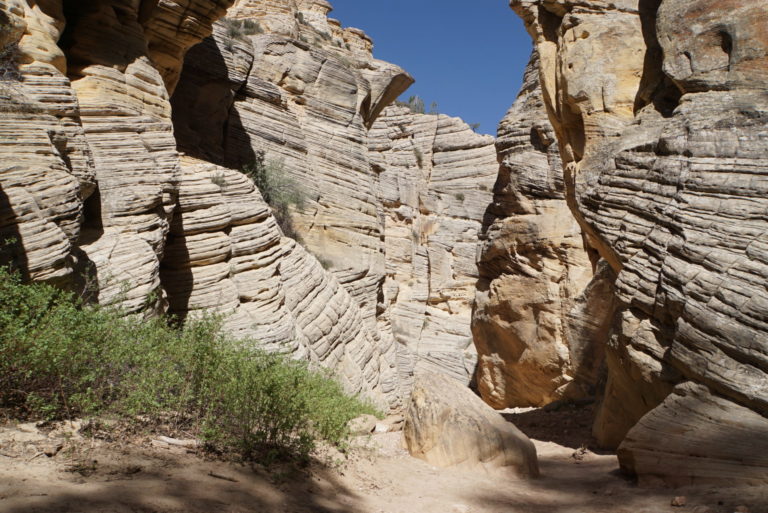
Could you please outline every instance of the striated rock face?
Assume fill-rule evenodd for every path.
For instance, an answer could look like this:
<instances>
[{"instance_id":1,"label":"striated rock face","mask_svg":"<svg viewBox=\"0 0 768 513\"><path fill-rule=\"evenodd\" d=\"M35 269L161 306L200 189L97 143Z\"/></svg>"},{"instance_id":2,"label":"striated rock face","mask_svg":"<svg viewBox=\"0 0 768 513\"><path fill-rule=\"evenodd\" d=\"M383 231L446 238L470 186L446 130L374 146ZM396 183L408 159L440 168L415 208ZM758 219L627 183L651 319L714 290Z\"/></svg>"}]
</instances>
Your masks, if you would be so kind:
<instances>
[{"instance_id":1,"label":"striated rock face","mask_svg":"<svg viewBox=\"0 0 768 513\"><path fill-rule=\"evenodd\" d=\"M501 164L492 203L489 207L481 235L482 245L479 262L481 278L478 282L472 328L479 356L477 384L482 397L494 407L540 406L561 398L573 399L594 396L612 315L611 270L602 263L595 277L582 241L581 230L566 204L562 167L553 130L547 118L538 78L538 54L534 51L518 98L500 125L496 146Z\"/></svg>"},{"instance_id":2,"label":"striated rock face","mask_svg":"<svg viewBox=\"0 0 768 513\"><path fill-rule=\"evenodd\" d=\"M9 155L0 171L4 199L2 230L12 247L3 253L29 278L72 283L73 276L87 274L89 286L98 291L100 301L108 302L121 295L128 310L134 311L146 306L147 298L159 291L158 271L179 170L170 120L170 105L165 85L150 55L148 40L170 36L189 45L206 35L204 27L225 10L226 3L200 0L187 2L187 17L193 12L202 28L194 27L172 6L150 2L32 2L9 0L0 7L14 29L5 43L6 64L13 72L6 88L9 92L2 122L15 132L1 140ZM182 65L180 59L167 59L169 67ZM164 22L152 27L156 19L163 16Z\"/></svg>"},{"instance_id":3,"label":"striated rock face","mask_svg":"<svg viewBox=\"0 0 768 513\"><path fill-rule=\"evenodd\" d=\"M282 148L273 155L291 169L324 170L328 182L347 194L336 229L349 235L344 244L362 244L360 261L346 253L350 265L341 265L336 279L297 243L283 237L269 210L244 174L188 158L181 166L171 118L170 94L177 83L185 50L210 33L213 22L224 14L229 1L35 2L2 0L0 7L10 29L2 32L0 108L0 228L3 263L10 263L31 279L57 281L104 304L118 301L129 312L166 310L184 316L205 310L225 313L231 331L256 338L268 348L305 358L333 369L351 392L364 392L384 408L398 406L394 343L377 331L375 315L377 283L384 280L373 176L367 163L366 124L412 80L397 67L370 58L370 46L351 44L364 36L349 31L349 43L327 44L362 63L357 67L300 42L267 35L259 54L244 38L228 39L228 60L215 61L225 80L223 87L210 87L204 94L217 101L215 93L254 92L255 98L241 105L251 133L231 122L227 127L239 164L256 151ZM271 147L254 135L274 128L275 115L287 125L277 127L285 138ZM308 191L317 210L318 191ZM331 149L326 142L340 136L339 144ZM277 86L285 65L287 83ZM216 146L215 130L210 132L211 146ZM333 174L347 168L353 175ZM360 179L371 185L358 189ZM341 287L343 279L356 286ZM301 28L318 35L317 28ZM293 93L279 93L282 85ZM316 12L316 1L306 9Z\"/></svg>"},{"instance_id":4,"label":"striated rock face","mask_svg":"<svg viewBox=\"0 0 768 513\"><path fill-rule=\"evenodd\" d=\"M413 81L399 67L373 59L370 45L353 45L354 40L367 37L358 30L343 29L326 15L329 8L325 2L287 3L240 2L229 14L241 21L226 20L216 25L213 36L189 52L182 77L173 98L175 130L180 149L199 158L234 168L247 167L264 155L267 166L296 183L304 200L302 207L293 210L282 228L323 261L334 277L322 270L317 277L304 270L293 291L303 313L314 324L315 307L309 307L308 296L324 308L339 309L338 317L355 325L355 334L348 334L333 324L312 335L310 344L337 345L337 337L355 346L358 335L366 340L355 354L360 366L367 367L371 358L383 368L366 372L368 379L382 380L389 393L397 387L394 369L395 345L390 329L380 329L377 308L385 271L383 235L376 192L376 176L368 159L367 131L379 112ZM329 299L324 295L314 296L313 289L326 289L328 279L343 297L344 307L321 304ZM169 282L168 294L186 296ZM248 23L253 28L248 35L237 28ZM223 295L220 304L209 306L228 308Z\"/></svg>"},{"instance_id":5,"label":"striated rock face","mask_svg":"<svg viewBox=\"0 0 768 513\"><path fill-rule=\"evenodd\" d=\"M514 0L512 5L522 15L541 55L541 75L545 101L563 156L568 200L592 246L617 271L616 292L619 306L607 352L608 382L595 430L604 445L620 446L620 462L628 470L673 481L717 478L765 482L766 454L733 439L735 434L748 441L763 438L768 430L768 278L767 152L768 100L766 93L768 4L682 0L601 2L541 1ZM658 444L660 433L682 433ZM701 447L719 444L717 450L703 451Z\"/></svg>"},{"instance_id":6,"label":"striated rock face","mask_svg":"<svg viewBox=\"0 0 768 513\"><path fill-rule=\"evenodd\" d=\"M365 392L383 408L397 405L394 347L390 345L388 354L384 354L378 338L363 322L362 313L353 299L331 274L324 271L318 261L294 240L282 235L271 212L252 182L243 173L183 157L178 205L162 264L161 279L168 296L171 313L183 315L214 311L225 315L225 328L236 335L258 341L260 347L316 362L335 371L334 375L353 393Z\"/></svg>"},{"instance_id":7,"label":"striated rock face","mask_svg":"<svg viewBox=\"0 0 768 513\"><path fill-rule=\"evenodd\" d=\"M0 77L0 217L0 231L2 264L9 264L31 279L65 283L72 278L74 261L71 249L79 238L82 219L82 200L93 192L95 168L79 116L78 101L65 74L66 68L64 54L56 44L65 24L61 7L41 7L36 17L27 17L28 4L19 0L5 0L0 2L3 27L1 38Z\"/></svg>"},{"instance_id":8,"label":"striated rock face","mask_svg":"<svg viewBox=\"0 0 768 513\"><path fill-rule=\"evenodd\" d=\"M411 455L422 459L433 465L443 467L455 466L472 467L480 466L491 467L507 467L520 477L537 477L539 473L536 450L531 440L511 423L507 421L462 384L443 374L434 374L426 372L416 378L408 406L404 428L404 440Z\"/></svg>"},{"instance_id":9,"label":"striated rock face","mask_svg":"<svg viewBox=\"0 0 768 513\"><path fill-rule=\"evenodd\" d=\"M493 137L475 134L462 120L442 115L412 114L407 107L394 106L386 108L369 133L370 160L377 173L386 265L386 276L380 308L386 309L380 319L389 323L399 345L401 381L408 390L414 374L427 370L447 374L468 384L475 370L476 357L470 331L471 307L478 275L476 262L477 242L485 209L496 177L497 165Z\"/></svg>"},{"instance_id":10,"label":"striated rock face","mask_svg":"<svg viewBox=\"0 0 768 513\"><path fill-rule=\"evenodd\" d=\"M288 229L325 263L361 309L363 321L382 347L394 347L391 334L377 329L377 303L385 272L382 233L376 194L376 175L368 160L367 128L382 108L409 86L413 79L396 66L373 59L370 45L352 44L365 36L359 31L341 30L339 23L326 19L326 2L282 3L240 2L232 16L245 17L263 30L278 27L278 33L245 35L231 29L231 23L218 23L212 36L189 53L181 80L173 98L175 127L180 149L192 155L234 168L250 165L262 151L268 163L299 184L305 198L303 208L292 211Z\"/></svg>"}]
</instances>

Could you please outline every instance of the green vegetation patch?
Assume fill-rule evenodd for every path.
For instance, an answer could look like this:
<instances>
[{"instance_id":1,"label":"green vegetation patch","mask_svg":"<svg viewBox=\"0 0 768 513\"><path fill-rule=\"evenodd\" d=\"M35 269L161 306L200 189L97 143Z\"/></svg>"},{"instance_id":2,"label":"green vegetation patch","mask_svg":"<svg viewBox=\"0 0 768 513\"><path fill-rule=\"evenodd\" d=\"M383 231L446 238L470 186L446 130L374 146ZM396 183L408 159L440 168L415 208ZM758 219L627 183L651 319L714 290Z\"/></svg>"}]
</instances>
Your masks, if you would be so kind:
<instances>
[{"instance_id":1,"label":"green vegetation patch","mask_svg":"<svg viewBox=\"0 0 768 513\"><path fill-rule=\"evenodd\" d=\"M278 224L286 236L300 241L300 237L292 223L291 209L304 210L307 199L306 191L286 172L283 160L266 159L264 151L259 151L256 155L254 161L242 168L242 173L249 177L260 191L265 202L269 205Z\"/></svg>"},{"instance_id":2,"label":"green vegetation patch","mask_svg":"<svg viewBox=\"0 0 768 513\"><path fill-rule=\"evenodd\" d=\"M251 459L290 457L307 459L321 440L342 445L348 434L347 421L361 414L375 412L371 405L344 394L342 387L326 373L309 369L306 363L254 349L256 341L234 339L222 333L220 320L211 316L187 320L183 327L173 327L166 318L125 317L118 309L84 304L71 294L45 284L22 284L19 277L0 267L0 407L20 418L58 419L107 414L129 419L137 417L174 418L178 429L196 433L213 449Z\"/></svg>"}]
</instances>

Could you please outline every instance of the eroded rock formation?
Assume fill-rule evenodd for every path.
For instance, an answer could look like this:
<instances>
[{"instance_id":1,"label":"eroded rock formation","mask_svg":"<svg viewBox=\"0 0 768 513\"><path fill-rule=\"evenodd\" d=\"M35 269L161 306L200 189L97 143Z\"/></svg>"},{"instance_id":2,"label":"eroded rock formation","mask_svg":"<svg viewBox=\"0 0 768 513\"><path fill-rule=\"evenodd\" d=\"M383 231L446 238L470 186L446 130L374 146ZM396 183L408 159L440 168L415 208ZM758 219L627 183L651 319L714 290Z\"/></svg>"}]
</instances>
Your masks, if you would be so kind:
<instances>
[{"instance_id":1,"label":"eroded rock formation","mask_svg":"<svg viewBox=\"0 0 768 513\"><path fill-rule=\"evenodd\" d=\"M302 247L283 237L253 184L240 173L188 158L181 166L171 118L170 96L178 80L185 51L211 32L211 23L223 16L230 2L197 0L185 2L2 2L3 42L2 124L2 209L3 259L31 279L57 281L103 303L118 302L128 312L169 310L182 316L204 310L226 313L228 327L239 334L258 337L265 346L330 366L352 392L365 392L383 406L398 406L393 340L382 340L375 323L375 284L348 289L372 300L367 303L353 296ZM314 51L301 41L297 78L292 83L319 81L321 93L309 99L308 111L330 118L329 124L314 122L317 131L301 131L295 114L287 136L301 139L303 160L313 150L331 176L337 158L366 177L365 125L411 81L399 68L372 60L369 49L364 73L345 62L325 63L327 57L307 58ZM351 214L345 221L364 239L377 230L372 188L359 190L360 201L348 201L350 212L359 211L360 222ZM224 76L247 76L254 61L250 43L238 35L233 53L239 60L223 64ZM269 77L290 60L271 53L254 73L252 85L270 94L279 89L257 74ZM350 282L374 267L375 251L368 251L357 275L347 269ZM342 134L336 154L326 155L318 141L331 139ZM270 123L269 113L261 110L252 126L257 131ZM343 52L364 54L367 46L350 44ZM281 48L292 45L274 36L269 40ZM284 141L288 152L297 148L293 141ZM364 38L354 30L349 37Z\"/></svg>"},{"instance_id":2,"label":"eroded rock formation","mask_svg":"<svg viewBox=\"0 0 768 513\"><path fill-rule=\"evenodd\" d=\"M467 381L475 366L469 330L469 304L477 275L474 260L477 233L493 177L493 139L474 134L465 124L453 118L395 113L369 137L369 131L386 106L411 84L412 78L399 67L373 58L370 38L327 17L331 5L322 0L238 1L222 20L230 0L71 2L15 0L0 4L8 18L2 47L20 50L2 55L3 86L2 131L2 208L3 258L34 280L57 281L100 303L119 303L127 312L164 311L183 317L208 311L224 314L227 328L268 348L312 360L333 369L352 392L365 392L382 405L397 409L420 362ZM281 228L249 179L238 171L264 156L268 165L298 182L306 199ZM411 208L406 237L413 254L404 262L398 225ZM417 170L412 144L423 150L423 168Z\"/></svg>"},{"instance_id":3,"label":"eroded rock formation","mask_svg":"<svg viewBox=\"0 0 768 513\"><path fill-rule=\"evenodd\" d=\"M538 79L538 54L534 51L518 98L500 125L496 145L501 163L493 203L489 206L482 233L482 247L479 262L481 278L478 283L472 327L479 356L477 384L483 399L497 408L516 406L541 406L559 399L579 399L595 395L612 313L611 270L601 262L593 278L593 268L583 244L581 230L566 204L562 166L553 129L548 120Z\"/></svg>"},{"instance_id":4,"label":"eroded rock formation","mask_svg":"<svg viewBox=\"0 0 768 513\"><path fill-rule=\"evenodd\" d=\"M407 107L393 106L386 109L369 133L370 161L377 174L383 227L386 276L383 288L382 320L391 324L394 335L399 345L401 382L409 389L413 374L428 370L449 374L460 382L469 383L477 363L470 327L472 301L478 276L476 261L478 238L485 209L496 177L497 163L492 137L476 134L460 119L447 116L412 113Z\"/></svg>"},{"instance_id":5,"label":"eroded rock formation","mask_svg":"<svg viewBox=\"0 0 768 513\"><path fill-rule=\"evenodd\" d=\"M401 68L373 59L371 41L358 29L341 29L337 21L328 19L326 2L239 2L229 15L257 25L264 33L239 36L229 20L216 25L213 36L191 51L173 101L175 126L181 150L232 167L246 166L263 151L267 163L279 163L280 172L299 183L307 197L304 207L292 210L290 231L319 258L360 307L365 325L385 354L397 353L399 385L406 395L415 372L423 368L438 369L468 383L476 364L470 334L470 305L477 276L475 260L478 233L496 170L493 138L476 135L463 121L446 116L416 115L401 107L381 110L413 81Z\"/></svg>"},{"instance_id":6,"label":"eroded rock formation","mask_svg":"<svg viewBox=\"0 0 768 513\"><path fill-rule=\"evenodd\" d=\"M168 296L171 314L193 315L197 312L218 312L224 316L224 328L236 335L256 341L262 349L280 352L321 364L335 371L335 376L353 393L365 392L382 407L397 407L399 398L396 379L394 345L382 346L379 335L368 329L354 300L332 275L324 270L318 260L294 240L283 235L270 210L251 180L240 172L183 156L178 206L162 262L161 279Z\"/></svg>"},{"instance_id":7,"label":"eroded rock formation","mask_svg":"<svg viewBox=\"0 0 768 513\"><path fill-rule=\"evenodd\" d=\"M618 446L621 464L630 471L678 482L717 479L765 482L766 452L739 441L764 439L768 429L768 249L766 130L768 123L766 2L716 2L709 0L618 1L514 0L511 4L524 19L541 56L540 70L545 102L559 142L565 173L567 198L590 244L617 272L616 291L619 306L607 352L608 383L594 432L605 445Z\"/></svg>"}]
</instances>

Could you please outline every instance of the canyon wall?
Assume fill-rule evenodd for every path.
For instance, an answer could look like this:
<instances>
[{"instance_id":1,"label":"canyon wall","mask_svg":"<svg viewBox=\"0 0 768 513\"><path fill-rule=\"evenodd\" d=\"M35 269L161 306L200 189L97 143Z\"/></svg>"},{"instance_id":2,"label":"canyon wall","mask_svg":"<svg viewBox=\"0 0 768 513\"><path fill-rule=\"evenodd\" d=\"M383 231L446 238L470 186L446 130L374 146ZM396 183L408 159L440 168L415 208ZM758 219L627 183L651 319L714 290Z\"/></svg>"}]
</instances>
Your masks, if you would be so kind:
<instances>
[{"instance_id":1,"label":"canyon wall","mask_svg":"<svg viewBox=\"0 0 768 513\"><path fill-rule=\"evenodd\" d=\"M409 390L413 375L430 370L447 374L464 383L469 383L474 374L477 358L470 329L472 304L478 275L476 260L479 233L498 169L493 137L477 134L462 120L444 115L412 113L406 106L387 107L369 133L370 161L376 173L383 228L386 277L384 283L382 320L390 324L399 348L401 380Z\"/></svg>"},{"instance_id":2,"label":"canyon wall","mask_svg":"<svg viewBox=\"0 0 768 513\"><path fill-rule=\"evenodd\" d=\"M293 207L283 228L320 260L360 308L365 328L388 359L395 354L398 388L407 396L415 373L431 369L446 373L468 384L474 372L475 358L470 331L471 303L478 270L475 263L478 232L497 169L492 137L476 135L463 121L446 116L415 114L400 106L381 110L413 82L410 76L398 67L372 58L372 41L359 29L342 29L337 21L327 18L328 6L325 2L237 2L228 19L216 24L212 37L190 51L173 100L175 128L180 149L190 155L233 168L246 168L256 158L299 184L305 198L301 206ZM231 26L238 23L257 23L257 33L245 36Z\"/></svg>"},{"instance_id":3,"label":"canyon wall","mask_svg":"<svg viewBox=\"0 0 768 513\"><path fill-rule=\"evenodd\" d=\"M364 392L384 408L398 409L419 369L439 370L468 383L475 368L468 313L477 272L474 262L477 234L493 180L495 161L492 138L475 134L462 121L444 116L419 116L395 110L373 127L385 108L414 81L403 69L372 57L372 41L362 32L327 17L332 6L323 0L239 1L214 0L105 2L0 1L2 17L0 182L2 259L29 279L55 282L94 302L118 305L127 313L169 313L182 318L211 311L223 315L225 328L266 348L310 360L333 370L350 392ZM304 201L286 214L268 206L246 172L260 165L296 185ZM423 153L418 165L412 147ZM403 227L410 249L403 246Z\"/></svg>"},{"instance_id":4,"label":"canyon wall","mask_svg":"<svg viewBox=\"0 0 768 513\"><path fill-rule=\"evenodd\" d=\"M252 182L240 173L188 157L180 160L172 119L171 94L179 80L185 51L212 32L212 23L225 14L229 1L158 2L16 2L3 2L2 107L0 111L2 166L0 170L2 259L29 279L55 282L102 304L117 304L128 313L168 311L182 316L208 310L225 314L228 329L259 340L261 346L306 358L331 368L351 392L364 392L384 408L399 406L394 343L382 339L367 305L362 305L315 258L282 233ZM356 165L367 156L363 125L381 105L411 80L394 66L374 62L368 71L370 81L342 66L323 66L331 100L309 102L341 124L359 118L344 136L363 139L348 148L341 144L334 155ZM354 226L377 227L375 208L352 203L374 221L349 221ZM240 60L224 68L225 73L243 73ZM255 77L254 84L272 92L276 87ZM348 110L339 109L338 102L352 103ZM355 194L374 197L367 188ZM303 138L307 133L297 129L292 135ZM403 86L390 86L404 76ZM236 44L250 48L241 37ZM333 133L315 137L333 139Z\"/></svg>"},{"instance_id":5,"label":"canyon wall","mask_svg":"<svg viewBox=\"0 0 768 513\"><path fill-rule=\"evenodd\" d=\"M566 199L585 233L588 247L607 261L616 274L617 311L606 353L608 381L594 432L604 445L618 447L621 466L645 478L655 476L677 484L714 480L767 482L768 380L768 208L767 150L768 2L741 3L706 0L621 1L513 0L512 5L525 21L539 53L543 98L557 137L564 168Z\"/></svg>"},{"instance_id":6,"label":"canyon wall","mask_svg":"<svg viewBox=\"0 0 768 513\"><path fill-rule=\"evenodd\" d=\"M604 349L613 312L612 287L613 273L603 261L596 262L596 274L582 240L581 230L566 204L563 171L553 128L548 120L540 86L538 53L534 52L526 70L521 91L515 103L500 124L496 144L500 165L492 203L488 207L481 234L480 271L472 323L472 329L479 356L477 384L481 396L493 407L542 406L560 399L583 399L595 396L604 358Z\"/></svg>"}]
</instances>

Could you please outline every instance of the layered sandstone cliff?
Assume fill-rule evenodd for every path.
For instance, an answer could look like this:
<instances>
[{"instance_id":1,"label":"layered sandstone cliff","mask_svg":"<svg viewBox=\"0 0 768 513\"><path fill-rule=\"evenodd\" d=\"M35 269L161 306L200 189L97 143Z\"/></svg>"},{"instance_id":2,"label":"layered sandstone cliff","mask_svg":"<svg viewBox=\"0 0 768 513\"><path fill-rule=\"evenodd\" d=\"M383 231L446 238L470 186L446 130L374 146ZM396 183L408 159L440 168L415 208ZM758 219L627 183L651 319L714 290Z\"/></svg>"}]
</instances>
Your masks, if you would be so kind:
<instances>
[{"instance_id":1,"label":"layered sandstone cliff","mask_svg":"<svg viewBox=\"0 0 768 513\"><path fill-rule=\"evenodd\" d=\"M477 382L479 392L488 403L498 408L517 406L541 406L559 399L581 399L595 396L604 356L604 349L613 312L612 288L613 272L603 263L596 264L596 275L584 246L580 228L566 204L562 165L553 129L547 118L538 76L539 54L535 51L525 73L522 89L517 100L500 124L496 144L500 165L492 203L488 208L481 235L480 272L472 324L473 338L479 354Z\"/></svg>"},{"instance_id":2,"label":"layered sandstone cliff","mask_svg":"<svg viewBox=\"0 0 768 513\"><path fill-rule=\"evenodd\" d=\"M475 134L463 121L445 116L412 114L402 107L381 110L413 81L402 69L372 58L370 40L358 29L338 29L338 22L326 18L325 2L238 3L229 16L257 24L262 32L240 37L227 20L216 25L213 36L191 51L173 100L175 125L180 148L191 155L236 168L262 158L299 184L307 198L301 207L292 209L287 229L327 267L361 310L365 328L386 355L397 354L398 386L407 395L414 373L430 367L469 383L475 362L470 330L471 303L477 274L475 260L477 236L495 175L496 161L492 138Z\"/></svg>"},{"instance_id":3,"label":"layered sandstone cliff","mask_svg":"<svg viewBox=\"0 0 768 513\"><path fill-rule=\"evenodd\" d=\"M390 325L398 344L401 381L409 390L413 375L429 370L449 375L466 384L472 378L477 361L470 328L472 303L478 275L476 260L478 238L485 210L496 178L497 165L493 137L477 134L462 120L448 116L413 113L405 106L387 107L369 133L370 160L376 173L383 230L386 276L382 292L382 320Z\"/></svg>"},{"instance_id":4,"label":"layered sandstone cliff","mask_svg":"<svg viewBox=\"0 0 768 513\"><path fill-rule=\"evenodd\" d=\"M0 123L2 127L0 183L2 194L3 259L31 279L55 281L104 304L118 302L127 312L162 311L183 315L205 310L225 313L227 326L237 333L257 338L266 347L304 357L333 369L351 392L365 392L383 406L397 407L394 342L380 336L375 319L375 286L367 284L348 289L361 297L354 297L304 249L282 234L252 183L240 173L191 159L180 162L172 121L170 96L179 79L185 51L211 32L211 24L226 13L227 1L151 2L24 2L16 0L0 4L8 22L4 23ZM304 164L309 154L332 182L342 163L364 179L368 172L364 127L411 79L398 68L367 58L364 72L345 62L329 62L318 50L313 58L298 57L295 88L305 79L321 92L307 99L307 116L298 115L315 130L299 127L297 114L290 114L284 149L287 167L298 143ZM353 189L341 172L337 188L359 199L347 201L349 231L364 242L378 227L372 187ZM277 86L258 76L274 77L280 66L294 62L274 53L263 57L249 84L270 100L249 110L255 132L271 123ZM235 61L220 63L225 75L248 77L254 55L250 41L229 37ZM355 274L345 265L339 275L353 281L375 267L376 251L365 252ZM319 142L341 138L331 154ZM268 40L283 49L293 44L276 36ZM366 45L351 46L343 51L363 55ZM299 53L314 51L298 40Z\"/></svg>"},{"instance_id":5,"label":"layered sandstone cliff","mask_svg":"<svg viewBox=\"0 0 768 513\"><path fill-rule=\"evenodd\" d=\"M438 370L468 382L475 366L468 320L476 272L474 261L477 235L494 176L493 139L475 134L462 121L444 116L415 116L396 110L371 129L385 107L413 82L399 67L373 58L371 41L363 32L327 18L331 6L322 0L239 1L226 13L229 1L40 2L15 0L2 5L10 29L3 32L3 48L20 49L2 56L3 90L1 153L3 258L31 279L56 281L99 303L117 303L128 312L167 312L182 317L211 311L223 314L226 328L267 348L311 360L334 370L350 391L366 393L383 406L397 408L419 368ZM263 160L298 184L305 201L279 225L252 182L240 170Z\"/></svg>"},{"instance_id":6,"label":"layered sandstone cliff","mask_svg":"<svg viewBox=\"0 0 768 513\"><path fill-rule=\"evenodd\" d=\"M546 106L557 136L564 165L567 199L590 244L617 272L616 293L619 306L607 352L608 384L594 431L605 445L618 446L621 465L643 476L656 475L673 482L726 479L765 483L768 475L765 440L768 429L768 234L766 162L768 113L766 90L768 3L715 2L710 0L617 1L515 0L511 4L524 19L541 56L540 71Z\"/></svg>"}]
</instances>

